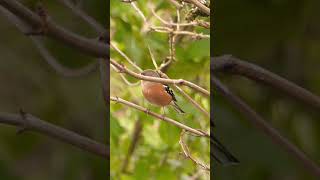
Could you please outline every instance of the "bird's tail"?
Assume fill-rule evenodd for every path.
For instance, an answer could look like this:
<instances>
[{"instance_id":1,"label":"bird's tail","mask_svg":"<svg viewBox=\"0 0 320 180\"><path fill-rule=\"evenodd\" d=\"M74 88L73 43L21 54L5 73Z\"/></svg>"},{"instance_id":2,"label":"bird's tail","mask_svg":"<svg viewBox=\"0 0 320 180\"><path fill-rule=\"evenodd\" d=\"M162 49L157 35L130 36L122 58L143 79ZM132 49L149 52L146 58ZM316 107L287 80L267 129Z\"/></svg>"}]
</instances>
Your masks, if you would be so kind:
<instances>
[{"instance_id":1,"label":"bird's tail","mask_svg":"<svg viewBox=\"0 0 320 180\"><path fill-rule=\"evenodd\" d=\"M178 106L178 104L174 101L173 100L171 104L172 106L178 113L182 114L186 113Z\"/></svg>"}]
</instances>

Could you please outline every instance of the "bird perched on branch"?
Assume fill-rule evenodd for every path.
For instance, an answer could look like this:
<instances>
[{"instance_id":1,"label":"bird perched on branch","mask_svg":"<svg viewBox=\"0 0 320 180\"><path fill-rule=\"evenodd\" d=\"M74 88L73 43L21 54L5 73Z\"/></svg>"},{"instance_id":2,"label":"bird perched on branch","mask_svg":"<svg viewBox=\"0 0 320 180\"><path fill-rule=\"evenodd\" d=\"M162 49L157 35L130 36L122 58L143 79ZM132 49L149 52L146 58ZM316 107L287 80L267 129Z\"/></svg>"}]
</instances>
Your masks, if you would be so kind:
<instances>
[{"instance_id":1,"label":"bird perched on branch","mask_svg":"<svg viewBox=\"0 0 320 180\"><path fill-rule=\"evenodd\" d=\"M163 107L170 105L171 106L178 112L181 113L186 113L178 106L177 101L173 92L168 85L156 82L154 82L142 80L141 84L142 90L142 92L145 98L152 104ZM160 78L161 77L159 73L158 72L154 70L149 69L142 72L141 75L147 76L156 77Z\"/></svg>"}]
</instances>

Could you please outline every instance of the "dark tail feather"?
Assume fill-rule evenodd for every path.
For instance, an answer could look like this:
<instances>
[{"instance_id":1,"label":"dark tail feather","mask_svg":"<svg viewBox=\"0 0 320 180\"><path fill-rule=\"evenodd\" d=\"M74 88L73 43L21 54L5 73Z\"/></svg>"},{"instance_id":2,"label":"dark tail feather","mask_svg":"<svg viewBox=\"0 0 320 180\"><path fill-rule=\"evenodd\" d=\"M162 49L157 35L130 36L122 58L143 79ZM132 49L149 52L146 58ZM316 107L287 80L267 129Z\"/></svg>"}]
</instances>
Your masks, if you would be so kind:
<instances>
[{"instance_id":1,"label":"dark tail feather","mask_svg":"<svg viewBox=\"0 0 320 180\"><path fill-rule=\"evenodd\" d=\"M171 103L171 104L175 110L179 113L184 114L185 113L178 105L175 101L171 101L174 103Z\"/></svg>"},{"instance_id":2,"label":"dark tail feather","mask_svg":"<svg viewBox=\"0 0 320 180\"><path fill-rule=\"evenodd\" d=\"M213 148L212 150L211 148L210 156L212 157L218 162L223 165L235 165L239 163L239 161L223 146L215 137L211 136L210 138L211 144Z\"/></svg>"}]
</instances>

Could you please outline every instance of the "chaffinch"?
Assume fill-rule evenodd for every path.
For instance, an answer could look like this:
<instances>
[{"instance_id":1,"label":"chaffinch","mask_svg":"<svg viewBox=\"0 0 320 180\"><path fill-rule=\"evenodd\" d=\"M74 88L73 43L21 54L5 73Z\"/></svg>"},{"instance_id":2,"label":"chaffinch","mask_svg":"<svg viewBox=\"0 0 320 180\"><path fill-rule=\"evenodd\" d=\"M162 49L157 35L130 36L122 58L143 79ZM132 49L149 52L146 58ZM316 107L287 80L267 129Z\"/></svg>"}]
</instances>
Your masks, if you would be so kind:
<instances>
[{"instance_id":1,"label":"chaffinch","mask_svg":"<svg viewBox=\"0 0 320 180\"><path fill-rule=\"evenodd\" d=\"M156 82L154 82L142 80L141 85L142 89L142 93L147 100L152 104L163 107L170 105L171 106L178 112L181 113L186 113L178 106L177 101L173 92L168 85ZM145 76L158 77L160 78L160 74L154 70L149 69L144 71L141 74Z\"/></svg>"}]
</instances>

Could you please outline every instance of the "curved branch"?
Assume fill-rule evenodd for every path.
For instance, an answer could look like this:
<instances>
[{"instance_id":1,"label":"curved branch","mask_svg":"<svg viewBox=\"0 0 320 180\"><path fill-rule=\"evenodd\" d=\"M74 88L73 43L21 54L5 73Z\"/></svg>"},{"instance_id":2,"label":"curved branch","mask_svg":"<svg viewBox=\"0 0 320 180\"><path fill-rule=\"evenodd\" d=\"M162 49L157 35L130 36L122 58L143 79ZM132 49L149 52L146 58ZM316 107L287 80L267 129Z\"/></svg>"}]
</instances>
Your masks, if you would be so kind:
<instances>
[{"instance_id":1,"label":"curved branch","mask_svg":"<svg viewBox=\"0 0 320 180\"><path fill-rule=\"evenodd\" d=\"M109 148L105 145L95 141L87 137L82 136L76 133L71 131L52 124L42 120L29 114L22 113L18 114L0 113L0 123L5 124L16 126L21 128L24 130L31 130L62 141L66 143L77 147L81 149L100 156L104 158L109 159Z\"/></svg>"},{"instance_id":2,"label":"curved branch","mask_svg":"<svg viewBox=\"0 0 320 180\"><path fill-rule=\"evenodd\" d=\"M238 110L256 127L261 130L268 136L272 139L275 144L277 144L282 147L289 153L292 155L299 161L303 164L303 167L312 172L312 173L318 177L320 177L320 169L316 163L314 162L309 158L308 158L306 154L300 150L287 139L284 137L275 129L270 125L258 114L248 105L241 99L235 95L217 79L215 77L211 77L211 84L216 87L219 92Z\"/></svg>"},{"instance_id":3,"label":"curved branch","mask_svg":"<svg viewBox=\"0 0 320 180\"><path fill-rule=\"evenodd\" d=\"M37 37L31 37L31 39L41 55L46 62L59 74L65 77L80 77L88 74L95 71L98 67L99 64L96 62L90 64L80 68L76 69L72 69L64 66L59 63L55 57L53 57L53 56L45 46L42 40Z\"/></svg>"},{"instance_id":4,"label":"curved branch","mask_svg":"<svg viewBox=\"0 0 320 180\"><path fill-rule=\"evenodd\" d=\"M110 97L110 100L115 102L123 104L141 111L158 119L169 123L177 127L185 130L196 135L205 137L209 138L211 136L208 134L200 130L194 129L179 122L172 119L156 113L149 111L148 109L133 103L122 99L117 97Z\"/></svg>"},{"instance_id":5,"label":"curved branch","mask_svg":"<svg viewBox=\"0 0 320 180\"><path fill-rule=\"evenodd\" d=\"M134 72L130 70L124 66L118 63L114 60L111 57L110 62L110 63L116 67L120 72L125 73L134 77L138 79L145 80L149 81L162 83L167 84L184 85L189 87L201 93L206 96L210 96L210 92L203 88L191 82L187 81L183 79L169 79L153 77L148 76L144 76L140 74Z\"/></svg>"},{"instance_id":6,"label":"curved branch","mask_svg":"<svg viewBox=\"0 0 320 180\"><path fill-rule=\"evenodd\" d=\"M309 91L281 77L256 65L239 59L230 55L225 55L218 57L211 57L211 71L223 71L244 76L248 78L256 81L259 83L263 83L272 87L278 90L280 90L303 102L312 106L320 110L320 97L315 95Z\"/></svg>"},{"instance_id":7,"label":"curved branch","mask_svg":"<svg viewBox=\"0 0 320 180\"><path fill-rule=\"evenodd\" d=\"M63 42L68 45L76 48L88 54L98 57L109 58L109 46L104 44L78 35L67 30L51 21L49 17L46 22L46 31L42 33L48 36L54 38ZM31 26L37 28L43 26L43 22L39 16L31 11L19 2L15 0L0 0L0 5L2 6Z\"/></svg>"},{"instance_id":8,"label":"curved branch","mask_svg":"<svg viewBox=\"0 0 320 180\"><path fill-rule=\"evenodd\" d=\"M74 69L68 68L60 64L57 60L50 52L45 46L41 38L40 37L30 36L30 38L35 46L38 50L40 54L47 63L59 74L65 77L78 77L89 74L89 73L94 71L98 68L98 63L93 63L86 66L82 68L76 69ZM22 33L26 33L32 29L31 27L16 16L6 9L0 6L0 11L3 15L7 17L7 19L19 29Z\"/></svg>"},{"instance_id":9,"label":"curved branch","mask_svg":"<svg viewBox=\"0 0 320 180\"><path fill-rule=\"evenodd\" d=\"M95 30L96 30L99 35L101 36L106 34L107 32L107 30L99 23L93 18L87 14L79 8L74 5L70 0L56 0L63 4L70 9L73 13L81 18Z\"/></svg>"},{"instance_id":10,"label":"curved branch","mask_svg":"<svg viewBox=\"0 0 320 180\"><path fill-rule=\"evenodd\" d=\"M194 163L202 168L207 171L210 171L210 167L202 162L198 160L192 156L191 155L190 151L187 145L184 141L183 137L184 137L185 132L186 131L182 130L180 136L179 144L180 144L182 151L184 156L189 159Z\"/></svg>"}]
</instances>

